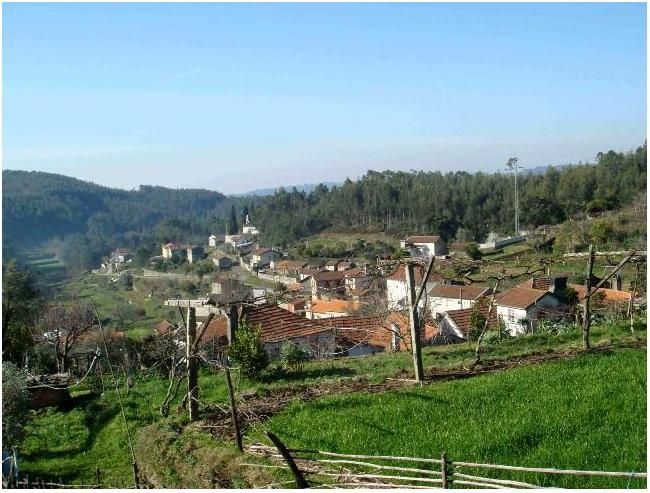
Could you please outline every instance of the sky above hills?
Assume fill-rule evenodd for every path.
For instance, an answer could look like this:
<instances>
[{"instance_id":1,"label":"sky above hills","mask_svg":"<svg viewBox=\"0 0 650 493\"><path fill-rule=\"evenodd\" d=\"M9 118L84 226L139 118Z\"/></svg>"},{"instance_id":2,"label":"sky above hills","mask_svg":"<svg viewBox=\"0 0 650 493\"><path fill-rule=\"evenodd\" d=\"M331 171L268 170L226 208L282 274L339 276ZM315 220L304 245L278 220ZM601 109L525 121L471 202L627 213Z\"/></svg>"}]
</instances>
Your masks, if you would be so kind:
<instances>
[{"instance_id":1,"label":"sky above hills","mask_svg":"<svg viewBox=\"0 0 650 493\"><path fill-rule=\"evenodd\" d=\"M517 155L525 168L593 160L597 151L628 151L642 144L646 134L646 4L55 4L2 4L3 14L3 168L54 172L128 189L144 184L209 188L232 194L275 186L359 178L367 169L503 171L508 157Z\"/></svg>"}]
</instances>

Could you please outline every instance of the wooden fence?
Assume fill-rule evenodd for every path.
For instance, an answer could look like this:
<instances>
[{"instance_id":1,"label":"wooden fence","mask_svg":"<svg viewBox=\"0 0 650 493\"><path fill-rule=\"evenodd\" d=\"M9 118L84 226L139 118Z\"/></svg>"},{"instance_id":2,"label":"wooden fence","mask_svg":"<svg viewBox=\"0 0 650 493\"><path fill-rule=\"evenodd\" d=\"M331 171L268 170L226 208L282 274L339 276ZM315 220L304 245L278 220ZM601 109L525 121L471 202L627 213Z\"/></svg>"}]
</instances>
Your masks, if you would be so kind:
<instances>
[{"instance_id":1,"label":"wooden fence","mask_svg":"<svg viewBox=\"0 0 650 493\"><path fill-rule=\"evenodd\" d=\"M3 473L2 482L2 489L73 489L77 488L82 489L92 489L103 488L101 481L101 472L98 467L95 471L95 484L65 484L61 478L58 482L50 479L31 478L27 475L20 475L15 473L15 465L12 459L9 473L5 476Z\"/></svg>"},{"instance_id":2,"label":"wooden fence","mask_svg":"<svg viewBox=\"0 0 650 493\"><path fill-rule=\"evenodd\" d=\"M288 449L270 432L269 435L276 447L259 444L247 446L247 452L268 459L271 464L241 464L248 467L286 469L292 473L296 486L306 488L406 488L413 489L446 488L540 488L544 486L529 482L496 476L504 476L503 471L519 473L532 473L536 476L571 476L621 478L622 483L619 487L629 486L632 480L647 481L647 472L637 472L566 470L551 468L538 468L456 461L451 461L444 452L437 458L426 458L337 453L317 450L297 449Z\"/></svg>"}]
</instances>

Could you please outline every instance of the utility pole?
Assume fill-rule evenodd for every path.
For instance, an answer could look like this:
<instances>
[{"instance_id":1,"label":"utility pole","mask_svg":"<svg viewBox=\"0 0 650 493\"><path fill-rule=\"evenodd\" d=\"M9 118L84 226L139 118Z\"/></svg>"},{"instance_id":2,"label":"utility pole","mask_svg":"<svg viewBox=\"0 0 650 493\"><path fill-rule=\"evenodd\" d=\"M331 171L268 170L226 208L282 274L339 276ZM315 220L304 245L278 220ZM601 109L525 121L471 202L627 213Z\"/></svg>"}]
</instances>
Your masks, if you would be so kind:
<instances>
[{"instance_id":1,"label":"utility pole","mask_svg":"<svg viewBox=\"0 0 650 493\"><path fill-rule=\"evenodd\" d=\"M518 195L518 172L519 166L517 157L513 157L508 160L506 167L511 171L515 170L514 171L515 198L515 236L519 236L519 218Z\"/></svg>"},{"instance_id":2,"label":"utility pole","mask_svg":"<svg viewBox=\"0 0 650 493\"><path fill-rule=\"evenodd\" d=\"M405 273L408 292L409 319L411 331L412 350L415 374L415 381L422 383L424 375L420 340L420 323L418 309L419 296L416 298L414 270L413 263L409 262L405 265ZM426 276L423 280L423 287L426 287ZM429 272L426 272L427 277Z\"/></svg>"},{"instance_id":3,"label":"utility pole","mask_svg":"<svg viewBox=\"0 0 650 493\"><path fill-rule=\"evenodd\" d=\"M191 422L198 419L198 371L196 358L194 349L196 334L196 308L188 306L186 329L186 354L187 376L187 397L189 405L189 418Z\"/></svg>"}]
</instances>

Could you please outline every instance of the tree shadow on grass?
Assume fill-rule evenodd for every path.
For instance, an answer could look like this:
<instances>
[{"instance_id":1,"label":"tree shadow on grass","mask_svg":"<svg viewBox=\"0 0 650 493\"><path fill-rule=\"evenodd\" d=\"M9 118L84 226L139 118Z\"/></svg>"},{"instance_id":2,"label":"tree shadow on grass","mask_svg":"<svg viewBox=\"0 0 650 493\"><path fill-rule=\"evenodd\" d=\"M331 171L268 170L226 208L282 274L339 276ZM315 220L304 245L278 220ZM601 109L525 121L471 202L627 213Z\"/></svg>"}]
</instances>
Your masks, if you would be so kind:
<instances>
[{"instance_id":1,"label":"tree shadow on grass","mask_svg":"<svg viewBox=\"0 0 650 493\"><path fill-rule=\"evenodd\" d=\"M87 407L87 411L84 422L88 430L88 435L84 443L83 450L86 451L91 449L95 442L99 434L119 412L119 404L117 403L104 404L92 403Z\"/></svg>"},{"instance_id":2,"label":"tree shadow on grass","mask_svg":"<svg viewBox=\"0 0 650 493\"><path fill-rule=\"evenodd\" d=\"M70 458L75 455L87 452L92 448L99 434L102 430L119 412L119 405L116 403L105 403L97 402L97 396L90 394L84 394L74 397L58 408L61 412L65 413L75 410L82 409L84 413L83 422L88 431L87 437L83 442L79 442L75 448L69 448L57 451L41 450L35 453L25 455L24 457L30 460L34 460L64 458ZM58 478L49 477L53 480ZM44 474L42 478L47 479Z\"/></svg>"},{"instance_id":3,"label":"tree shadow on grass","mask_svg":"<svg viewBox=\"0 0 650 493\"><path fill-rule=\"evenodd\" d=\"M306 370L301 370L293 372L287 372L279 368L275 368L264 375L260 380L263 383L273 383L277 381L300 381L308 379L346 377L354 376L357 372L355 370L348 368L330 368Z\"/></svg>"}]
</instances>

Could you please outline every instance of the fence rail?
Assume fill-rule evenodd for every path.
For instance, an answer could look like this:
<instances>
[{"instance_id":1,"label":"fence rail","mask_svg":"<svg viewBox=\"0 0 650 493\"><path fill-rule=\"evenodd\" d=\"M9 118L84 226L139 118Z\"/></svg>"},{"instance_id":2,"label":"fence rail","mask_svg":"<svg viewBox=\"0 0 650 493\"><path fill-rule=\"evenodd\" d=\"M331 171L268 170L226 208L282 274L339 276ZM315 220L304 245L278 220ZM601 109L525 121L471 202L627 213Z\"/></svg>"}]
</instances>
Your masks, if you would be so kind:
<instances>
[{"instance_id":1,"label":"fence rail","mask_svg":"<svg viewBox=\"0 0 650 493\"><path fill-rule=\"evenodd\" d=\"M541 485L530 483L527 478L488 477L489 471L524 473L553 476L604 477L628 479L628 485L632 479L647 481L647 472L576 470L568 470L552 468L513 466L449 460L444 452L439 459L382 455L348 454L309 449L288 449L273 433L268 433L276 447L260 444L247 445L247 452L275 462L275 465L247 463L242 466L281 469L289 471L294 477L296 485L303 488L407 488L411 489L436 488L474 487L495 489L510 488L541 488ZM409 463L415 465L421 463L421 467L408 467ZM477 469L485 472L471 472ZM428 465L431 469L423 469Z\"/></svg>"}]
</instances>

